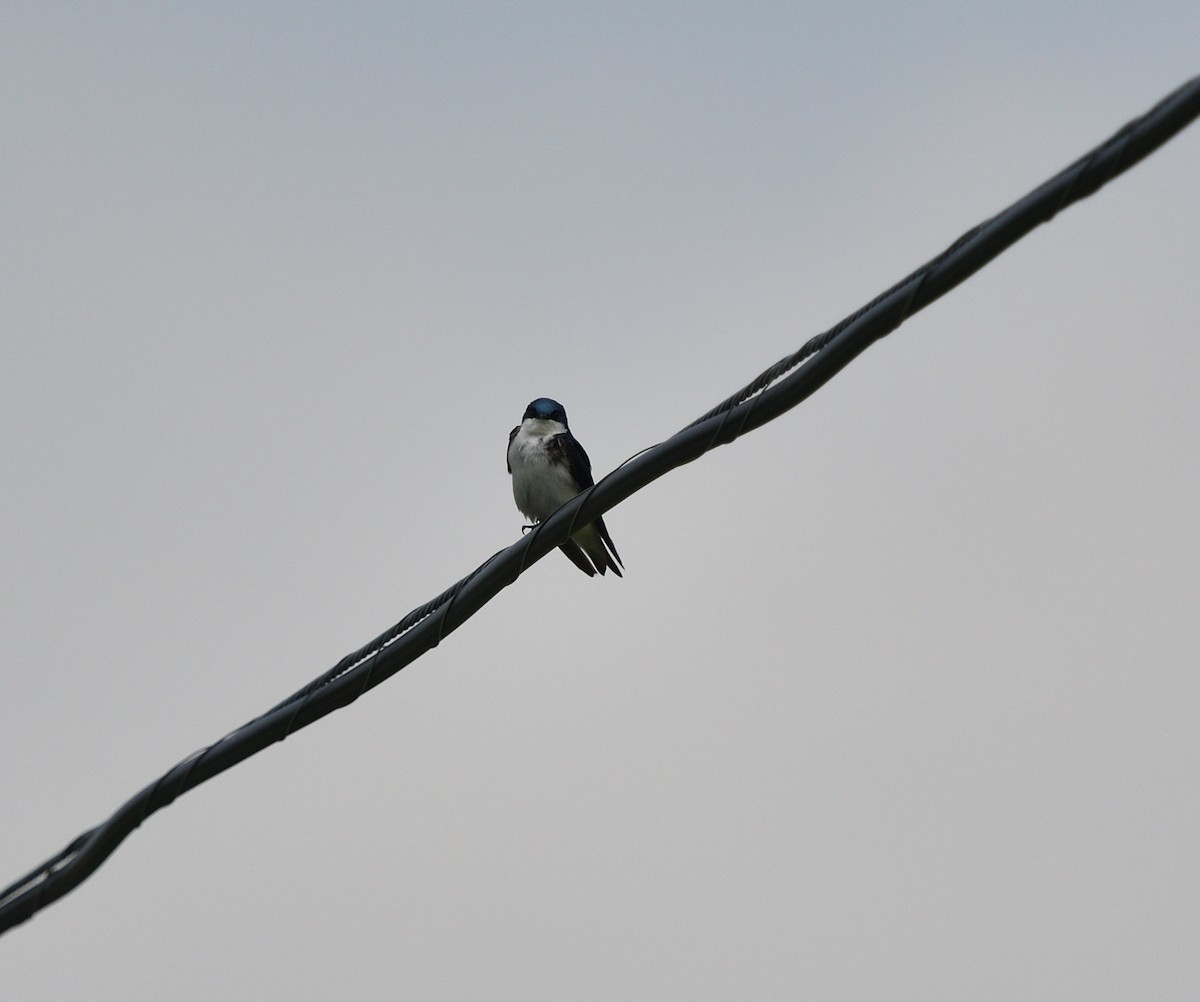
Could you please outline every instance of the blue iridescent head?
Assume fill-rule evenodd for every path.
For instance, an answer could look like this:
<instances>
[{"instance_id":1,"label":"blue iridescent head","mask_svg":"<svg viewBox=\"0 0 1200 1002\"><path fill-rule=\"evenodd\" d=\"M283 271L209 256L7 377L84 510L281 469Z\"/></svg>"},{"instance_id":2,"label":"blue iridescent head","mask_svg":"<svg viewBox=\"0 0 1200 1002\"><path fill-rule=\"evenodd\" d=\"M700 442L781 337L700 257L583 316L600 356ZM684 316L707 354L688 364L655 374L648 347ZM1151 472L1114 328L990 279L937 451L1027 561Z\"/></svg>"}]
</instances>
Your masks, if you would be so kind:
<instances>
[{"instance_id":1,"label":"blue iridescent head","mask_svg":"<svg viewBox=\"0 0 1200 1002\"><path fill-rule=\"evenodd\" d=\"M561 404L552 399L543 397L532 401L528 406L523 416L523 420L531 418L555 421L567 426L567 419L565 410Z\"/></svg>"}]
</instances>

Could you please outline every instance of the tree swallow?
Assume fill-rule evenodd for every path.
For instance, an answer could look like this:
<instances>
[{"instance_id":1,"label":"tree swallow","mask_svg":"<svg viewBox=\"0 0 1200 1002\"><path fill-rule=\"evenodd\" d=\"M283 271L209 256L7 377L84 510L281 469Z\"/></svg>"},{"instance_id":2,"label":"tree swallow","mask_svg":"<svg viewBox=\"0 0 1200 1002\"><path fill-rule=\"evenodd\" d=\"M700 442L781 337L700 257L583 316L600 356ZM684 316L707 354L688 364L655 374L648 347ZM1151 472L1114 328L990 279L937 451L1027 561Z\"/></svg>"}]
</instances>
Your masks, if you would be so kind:
<instances>
[{"instance_id":1,"label":"tree swallow","mask_svg":"<svg viewBox=\"0 0 1200 1002\"><path fill-rule=\"evenodd\" d=\"M594 483L589 459L585 451L569 430L565 410L556 400L540 397L529 404L520 425L510 432L507 454L508 470L512 476L514 499L519 510L535 523L543 521L562 505ZM611 569L620 578L622 563L602 519L598 519L575 532L560 548L577 567L589 576Z\"/></svg>"}]
</instances>

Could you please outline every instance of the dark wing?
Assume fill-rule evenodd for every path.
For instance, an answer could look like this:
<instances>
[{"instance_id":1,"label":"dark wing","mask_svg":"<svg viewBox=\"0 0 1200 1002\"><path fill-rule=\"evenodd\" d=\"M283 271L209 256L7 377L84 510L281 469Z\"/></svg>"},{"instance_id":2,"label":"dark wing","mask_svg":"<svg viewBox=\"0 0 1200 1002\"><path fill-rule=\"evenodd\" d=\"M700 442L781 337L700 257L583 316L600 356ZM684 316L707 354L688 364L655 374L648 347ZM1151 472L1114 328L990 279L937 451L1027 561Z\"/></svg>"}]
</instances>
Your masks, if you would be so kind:
<instances>
[{"instance_id":1,"label":"dark wing","mask_svg":"<svg viewBox=\"0 0 1200 1002\"><path fill-rule=\"evenodd\" d=\"M555 436L547 442L547 449L556 457L566 462L572 478L580 491L593 485L590 460L583 448L568 431Z\"/></svg>"},{"instance_id":2,"label":"dark wing","mask_svg":"<svg viewBox=\"0 0 1200 1002\"><path fill-rule=\"evenodd\" d=\"M593 524L599 535L599 542L582 547L576 543L577 536L570 539L560 547L576 566L591 576L597 571L602 574L609 568L622 577L620 568L622 563L602 518L597 518ZM555 457L567 463L569 471L580 491L594 485L590 461L585 450L571 434L565 433L554 437L547 445Z\"/></svg>"},{"instance_id":3,"label":"dark wing","mask_svg":"<svg viewBox=\"0 0 1200 1002\"><path fill-rule=\"evenodd\" d=\"M597 529L603 543L615 561L611 560L608 561L608 567L614 571L618 577L623 577L620 567L624 566L615 547L602 518L599 518L593 523Z\"/></svg>"},{"instance_id":4,"label":"dark wing","mask_svg":"<svg viewBox=\"0 0 1200 1002\"><path fill-rule=\"evenodd\" d=\"M514 439L520 430L520 425L511 430L508 440L508 448L510 448ZM511 465L507 458L508 452L506 448L506 463L507 469L510 474L512 473Z\"/></svg>"}]
</instances>

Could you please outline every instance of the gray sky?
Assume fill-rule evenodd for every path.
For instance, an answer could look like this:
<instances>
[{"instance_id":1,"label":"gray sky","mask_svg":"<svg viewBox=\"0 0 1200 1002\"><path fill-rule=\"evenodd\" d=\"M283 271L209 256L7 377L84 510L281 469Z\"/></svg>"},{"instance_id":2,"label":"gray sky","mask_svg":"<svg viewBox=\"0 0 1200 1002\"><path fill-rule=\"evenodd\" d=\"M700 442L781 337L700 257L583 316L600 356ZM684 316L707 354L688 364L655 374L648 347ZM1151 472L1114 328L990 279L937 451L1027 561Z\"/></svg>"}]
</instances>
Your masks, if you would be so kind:
<instances>
[{"instance_id":1,"label":"gray sky","mask_svg":"<svg viewBox=\"0 0 1200 1002\"><path fill-rule=\"evenodd\" d=\"M31 868L185 755L264 710L519 536L503 447L530 398L561 399L599 474L673 431L1107 136L1197 71L1200 7L1193 0L1117 4L737 4L95 5L5 4L0 14L1 161L0 556L7 669L0 711L0 883ZM799 410L637 494L607 516L627 577L589 580L555 553L434 652L362 700L191 793L144 824L83 887L0 940L5 996L17 999L1185 998L1200 994L1198 472L1200 129L1194 128L877 345Z\"/></svg>"}]
</instances>

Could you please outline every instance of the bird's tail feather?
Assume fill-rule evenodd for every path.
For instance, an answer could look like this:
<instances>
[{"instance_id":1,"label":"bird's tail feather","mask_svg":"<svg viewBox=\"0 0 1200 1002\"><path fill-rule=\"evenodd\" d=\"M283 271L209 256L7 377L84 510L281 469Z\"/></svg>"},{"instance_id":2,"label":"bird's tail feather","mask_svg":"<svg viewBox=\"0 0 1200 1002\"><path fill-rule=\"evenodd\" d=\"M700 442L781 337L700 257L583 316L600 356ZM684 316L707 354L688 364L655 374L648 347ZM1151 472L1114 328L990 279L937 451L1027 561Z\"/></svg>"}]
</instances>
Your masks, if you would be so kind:
<instances>
[{"instance_id":1,"label":"bird's tail feather","mask_svg":"<svg viewBox=\"0 0 1200 1002\"><path fill-rule=\"evenodd\" d=\"M573 535L569 541L579 552L573 555L564 545L564 550L574 563L591 576L595 571L602 575L611 569L618 577L622 577L622 563L602 518L597 520ZM588 560L594 571L584 567L583 560Z\"/></svg>"},{"instance_id":2,"label":"bird's tail feather","mask_svg":"<svg viewBox=\"0 0 1200 1002\"><path fill-rule=\"evenodd\" d=\"M594 576L596 572L589 557L576 541L572 538L560 546L565 555L582 571L589 576Z\"/></svg>"}]
</instances>

